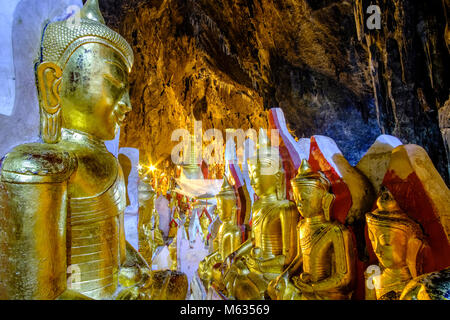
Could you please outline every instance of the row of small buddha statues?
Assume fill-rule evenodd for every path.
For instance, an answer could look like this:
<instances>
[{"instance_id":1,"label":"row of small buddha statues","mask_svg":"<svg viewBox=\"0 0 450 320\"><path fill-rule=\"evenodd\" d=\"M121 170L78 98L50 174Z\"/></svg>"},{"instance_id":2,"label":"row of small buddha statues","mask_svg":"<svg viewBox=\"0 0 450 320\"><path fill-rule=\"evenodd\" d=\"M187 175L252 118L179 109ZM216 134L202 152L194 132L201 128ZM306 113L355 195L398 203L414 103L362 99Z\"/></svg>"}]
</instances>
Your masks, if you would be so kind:
<instances>
[{"instance_id":1,"label":"row of small buddha statues","mask_svg":"<svg viewBox=\"0 0 450 320\"><path fill-rule=\"evenodd\" d=\"M249 173L252 185L258 198L252 206L253 215L249 239L243 242L241 230L236 221L236 194L225 176L221 191L217 195L217 208L222 222L215 241L214 252L201 261L198 268L198 275L207 290L214 290L229 299L247 300L262 299L285 300L331 300L352 299L355 292L357 279L356 246L351 230L338 221L330 218L330 210L335 199L330 182L321 171L313 171L307 160L303 160L296 176L291 182L295 203L286 199L282 190L283 169L280 161L272 163L271 159L262 152L256 164L249 164ZM420 276L420 254L427 245L420 226L401 210L393 196L386 187L382 189L376 202L376 209L365 215L371 245L379 263L371 268L379 272L373 276L366 272L365 285L365 299L376 300L421 299L450 299L450 268ZM274 174L262 174L263 168L272 167Z\"/></svg>"}]
</instances>

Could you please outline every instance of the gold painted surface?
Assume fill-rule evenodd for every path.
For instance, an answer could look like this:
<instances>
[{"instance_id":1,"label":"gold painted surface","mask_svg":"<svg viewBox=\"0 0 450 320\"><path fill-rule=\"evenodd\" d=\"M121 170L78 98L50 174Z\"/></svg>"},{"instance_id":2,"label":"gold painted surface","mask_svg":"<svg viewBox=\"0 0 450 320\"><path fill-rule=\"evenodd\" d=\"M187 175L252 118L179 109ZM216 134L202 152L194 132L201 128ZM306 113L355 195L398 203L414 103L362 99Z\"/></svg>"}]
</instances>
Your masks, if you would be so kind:
<instances>
[{"instance_id":1,"label":"gold painted surface","mask_svg":"<svg viewBox=\"0 0 450 320\"><path fill-rule=\"evenodd\" d=\"M298 213L293 202L286 200L283 183L284 177L281 159L277 148L270 147L267 141L261 138L258 159L249 159L249 172L252 186L259 198L253 205L252 209L253 213L250 238L245 242L234 252L226 258L223 264L223 283L226 288L227 296L241 300L262 299L270 281L279 276L295 257L297 252L296 244L297 240L296 228L299 217Z\"/></svg>"},{"instance_id":2,"label":"gold painted surface","mask_svg":"<svg viewBox=\"0 0 450 320\"><path fill-rule=\"evenodd\" d=\"M139 206L138 236L139 251L146 261L151 265L152 258L157 247L164 245L164 242L161 230L159 228L159 215L155 207L156 194L151 185L148 177L143 177L140 181L138 186Z\"/></svg>"},{"instance_id":3,"label":"gold painted surface","mask_svg":"<svg viewBox=\"0 0 450 320\"><path fill-rule=\"evenodd\" d=\"M242 244L242 237L240 229L237 224L236 216L237 208L237 199L234 191L228 182L227 178L225 176L224 179L221 190L216 196L217 204L217 210L219 217L222 222L220 226L216 237L214 241L216 250L204 258L199 264L198 272L200 279L202 279L205 285L207 290L214 281L218 287L220 284L221 272L219 267L223 260L237 249Z\"/></svg>"},{"instance_id":4,"label":"gold painted surface","mask_svg":"<svg viewBox=\"0 0 450 320\"><path fill-rule=\"evenodd\" d=\"M313 172L307 161L303 160L297 176L291 182L293 188L294 198L298 209L303 218L298 224L298 255L287 269L275 280L269 286L268 293L272 299L317 300L338 300L350 298L353 288L355 273L355 256L351 234L343 225L336 221L330 221L330 209L334 199L334 195L329 193L330 183L322 172Z\"/></svg>"},{"instance_id":5,"label":"gold painted surface","mask_svg":"<svg viewBox=\"0 0 450 320\"><path fill-rule=\"evenodd\" d=\"M368 234L374 251L378 259L381 270L381 274L374 278L374 293L367 290L366 299L375 294L376 300L398 300L404 288L410 280L420 274L420 270L421 266L418 260L420 253L426 246L420 226L405 214L399 207L392 194L385 188L377 200L377 209L370 213L365 214L368 226Z\"/></svg>"}]
</instances>

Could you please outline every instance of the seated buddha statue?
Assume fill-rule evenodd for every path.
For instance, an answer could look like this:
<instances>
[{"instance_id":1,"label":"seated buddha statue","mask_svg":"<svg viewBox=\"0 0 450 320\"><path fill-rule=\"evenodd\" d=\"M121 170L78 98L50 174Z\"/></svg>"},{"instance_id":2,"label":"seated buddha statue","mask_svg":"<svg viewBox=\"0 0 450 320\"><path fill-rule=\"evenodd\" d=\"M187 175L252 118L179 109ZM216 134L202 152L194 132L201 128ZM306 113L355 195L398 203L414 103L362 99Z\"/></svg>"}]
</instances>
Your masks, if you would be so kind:
<instances>
[{"instance_id":1,"label":"seated buddha statue","mask_svg":"<svg viewBox=\"0 0 450 320\"><path fill-rule=\"evenodd\" d=\"M8 196L4 206L9 215L0 214L0 291L4 299L68 299L75 298L110 299L127 296L126 292L130 290L144 298L149 284L149 267L140 254L126 242L124 229L125 187L123 174L117 159L106 149L104 141L113 139L124 120L125 114L131 110L128 76L133 64L133 52L126 40L105 25L96 0L88 0L80 12L80 20L75 24L58 21L46 25L42 34L40 59L36 66L36 82L38 89L41 118L41 137L44 143L33 143L17 146L3 160L0 180Z\"/></svg>"},{"instance_id":2,"label":"seated buddha statue","mask_svg":"<svg viewBox=\"0 0 450 320\"><path fill-rule=\"evenodd\" d=\"M203 241L205 245L206 246L209 240L210 235L210 231L209 231L212 220L209 216L209 215L206 208L203 208L200 217L199 216L200 228L201 228Z\"/></svg>"},{"instance_id":3,"label":"seated buddha statue","mask_svg":"<svg viewBox=\"0 0 450 320\"><path fill-rule=\"evenodd\" d=\"M173 212L173 215L171 220L169 223L168 239L169 238L173 238L177 235L178 229L181 223L181 219L180 214L179 215L180 210L178 206L176 206Z\"/></svg>"},{"instance_id":4,"label":"seated buddha statue","mask_svg":"<svg viewBox=\"0 0 450 320\"><path fill-rule=\"evenodd\" d=\"M277 148L270 146L266 138L260 133L260 144L257 157L248 158L251 184L259 198L252 206L253 215L250 236L239 248L228 256L222 265L222 282L227 291L223 293L238 300L251 300L264 299L264 294L270 281L276 278L291 262L296 255L296 228L299 216L294 203L285 199L284 173L280 156Z\"/></svg>"},{"instance_id":5,"label":"seated buddha statue","mask_svg":"<svg viewBox=\"0 0 450 320\"><path fill-rule=\"evenodd\" d=\"M303 218L298 225L298 255L291 264L280 276L269 285L268 294L272 299L289 300L336 300L349 299L352 293L355 274L355 253L351 233L339 222L330 220L330 209L334 200L335 196L329 192L331 184L322 172L314 172L304 158L295 178L291 180L294 199L300 213Z\"/></svg>"},{"instance_id":6,"label":"seated buddha statue","mask_svg":"<svg viewBox=\"0 0 450 320\"><path fill-rule=\"evenodd\" d=\"M420 225L419 225L410 218L401 210L393 196L388 190L383 188L377 202L377 209L370 213L365 214L368 227L368 235L375 254L378 259L381 274L373 278L374 282L375 296L376 300L398 300L402 292L409 281L421 273L421 262L419 258L426 245ZM366 294L366 299L373 298Z\"/></svg>"},{"instance_id":7,"label":"seated buddha statue","mask_svg":"<svg viewBox=\"0 0 450 320\"><path fill-rule=\"evenodd\" d=\"M139 208L138 231L138 239L139 251L143 257L151 265L152 257L157 247L164 245L164 242L161 230L159 228L159 215L155 207L155 202L156 194L151 185L149 177L143 177L140 181L138 186Z\"/></svg>"},{"instance_id":8,"label":"seated buddha statue","mask_svg":"<svg viewBox=\"0 0 450 320\"><path fill-rule=\"evenodd\" d=\"M224 176L222 187L220 191L216 196L217 204L216 210L219 216L221 223L216 237L214 241L215 251L214 251L203 259L199 264L198 273L200 278L204 283L204 284L207 289L214 280L220 281L220 263L240 246L242 242L242 236L241 231L237 223L237 207L236 203L237 199L234 190L228 182L227 178Z\"/></svg>"}]
</instances>

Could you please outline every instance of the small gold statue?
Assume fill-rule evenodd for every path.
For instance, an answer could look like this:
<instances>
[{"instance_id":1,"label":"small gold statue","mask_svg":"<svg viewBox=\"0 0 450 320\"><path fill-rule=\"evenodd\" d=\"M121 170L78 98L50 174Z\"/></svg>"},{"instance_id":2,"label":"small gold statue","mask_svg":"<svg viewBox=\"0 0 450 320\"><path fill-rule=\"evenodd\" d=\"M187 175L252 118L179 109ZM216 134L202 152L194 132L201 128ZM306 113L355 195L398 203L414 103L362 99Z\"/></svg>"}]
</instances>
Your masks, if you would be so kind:
<instances>
[{"instance_id":1,"label":"small gold statue","mask_svg":"<svg viewBox=\"0 0 450 320\"><path fill-rule=\"evenodd\" d=\"M253 158L248 159L251 183L259 198L253 205L252 227L250 237L237 250L227 257L223 265L223 283L226 288L226 295L241 300L264 299L264 294L270 281L276 278L289 265L296 255L297 251L296 245L297 241L296 227L298 222L299 216L294 203L285 199L284 174L278 148L270 147L267 140L260 133L260 146L258 152L259 156L257 160Z\"/></svg>"},{"instance_id":2,"label":"small gold statue","mask_svg":"<svg viewBox=\"0 0 450 320\"><path fill-rule=\"evenodd\" d=\"M185 233L186 237L187 240L191 240L190 239L189 229L192 216L192 211L189 209L185 211L185 221L183 226L184 226Z\"/></svg>"},{"instance_id":3,"label":"small gold statue","mask_svg":"<svg viewBox=\"0 0 450 320\"><path fill-rule=\"evenodd\" d=\"M163 235L159 227L159 215L155 207L155 202L156 194L152 187L148 178L144 176L138 185L139 203L138 237L139 251L146 261L151 265L152 258L157 247L164 245Z\"/></svg>"},{"instance_id":4,"label":"small gold statue","mask_svg":"<svg viewBox=\"0 0 450 320\"><path fill-rule=\"evenodd\" d=\"M180 210L178 206L174 209L172 220L169 223L168 239L169 238L173 238L177 235L178 229L178 228L180 225L181 221L179 213Z\"/></svg>"},{"instance_id":5,"label":"small gold statue","mask_svg":"<svg viewBox=\"0 0 450 320\"><path fill-rule=\"evenodd\" d=\"M203 240L205 244L206 245L209 239L210 234L209 233L209 227L212 221L212 220L206 210L206 209L207 208L203 209L201 214L199 218L201 230L202 230Z\"/></svg>"},{"instance_id":6,"label":"small gold statue","mask_svg":"<svg viewBox=\"0 0 450 320\"><path fill-rule=\"evenodd\" d=\"M421 252L426 246L422 232L421 227L410 218L401 210L393 196L388 190L383 188L381 194L377 200L377 209L370 213L365 214L368 226L368 234L374 251L379 261L381 272L379 276L374 277L374 284L376 300L398 300L407 283L413 278L421 273L421 262L419 258ZM366 299L371 299L370 290L366 294Z\"/></svg>"},{"instance_id":7,"label":"small gold statue","mask_svg":"<svg viewBox=\"0 0 450 320\"><path fill-rule=\"evenodd\" d=\"M329 192L331 184L322 172L314 172L305 158L301 164L297 175L291 182L295 202L300 213L304 219L299 222L298 231L298 254L287 270L269 285L268 293L272 299L327 300L335 300L350 299L353 288L355 273L355 254L351 232L340 223L336 221L330 221L330 209L334 200L335 196Z\"/></svg>"},{"instance_id":8,"label":"small gold statue","mask_svg":"<svg viewBox=\"0 0 450 320\"><path fill-rule=\"evenodd\" d=\"M237 199L234 190L228 182L226 177L224 177L222 187L219 193L216 195L217 205L216 209L222 222L219 228L215 241L215 251L203 259L199 264L198 272L200 279L202 279L207 289L210 285L214 280L220 282L220 269L215 265L222 263L224 259L236 250L242 244L242 236L240 228L238 227L236 218L237 207L236 203Z\"/></svg>"},{"instance_id":9,"label":"small gold statue","mask_svg":"<svg viewBox=\"0 0 450 320\"><path fill-rule=\"evenodd\" d=\"M80 12L80 18L76 24L59 21L48 24L44 29L41 45L41 59L36 68L36 81L40 98L41 124L41 136L44 142L20 145L7 155L2 166L1 183L8 194L5 205L8 216L0 214L0 292L3 299L69 299L82 298L107 299L133 297L149 298L148 292L150 269L144 259L125 241L124 222L125 196L126 192L122 171L117 159L107 151L103 140L113 140L126 115L131 110L128 76L133 64L133 55L131 47L122 37L105 25L96 0L88 0Z\"/></svg>"}]
</instances>

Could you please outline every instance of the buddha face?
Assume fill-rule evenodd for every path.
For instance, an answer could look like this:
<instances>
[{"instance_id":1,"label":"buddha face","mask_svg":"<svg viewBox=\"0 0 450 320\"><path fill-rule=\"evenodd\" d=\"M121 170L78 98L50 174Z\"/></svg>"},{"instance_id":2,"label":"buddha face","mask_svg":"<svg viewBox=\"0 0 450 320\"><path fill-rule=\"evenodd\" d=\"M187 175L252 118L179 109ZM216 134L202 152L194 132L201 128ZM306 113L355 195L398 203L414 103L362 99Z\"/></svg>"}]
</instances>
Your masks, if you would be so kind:
<instances>
[{"instance_id":1,"label":"buddha face","mask_svg":"<svg viewBox=\"0 0 450 320\"><path fill-rule=\"evenodd\" d=\"M325 190L310 185L306 185L294 186L293 191L294 200L301 215L305 218L311 218L311 217L323 214L323 204L322 200L326 193Z\"/></svg>"},{"instance_id":2,"label":"buddha face","mask_svg":"<svg viewBox=\"0 0 450 320\"><path fill-rule=\"evenodd\" d=\"M228 199L223 197L217 197L217 205L216 209L219 215L219 217L222 222L227 221L231 219L231 215L234 202L232 199Z\"/></svg>"},{"instance_id":3,"label":"buddha face","mask_svg":"<svg viewBox=\"0 0 450 320\"><path fill-rule=\"evenodd\" d=\"M278 171L273 174L265 174L263 173L270 171L258 161L256 164L248 164L249 171L250 183L258 197L262 197L277 193L276 192L277 186L279 183L280 178L279 175L282 174Z\"/></svg>"},{"instance_id":4,"label":"buddha face","mask_svg":"<svg viewBox=\"0 0 450 320\"><path fill-rule=\"evenodd\" d=\"M369 223L368 226L368 234L374 251L381 265L386 268L403 268L406 264L407 238L405 231L401 229L393 227L380 226Z\"/></svg>"},{"instance_id":5,"label":"buddha face","mask_svg":"<svg viewBox=\"0 0 450 320\"><path fill-rule=\"evenodd\" d=\"M63 70L60 88L60 100L62 109L63 127L88 133L102 140L110 140L114 138L119 126L123 123L126 113L132 110L129 98L128 74L126 65L121 56L113 49L99 43L88 43L78 48L69 59Z\"/></svg>"}]
</instances>

